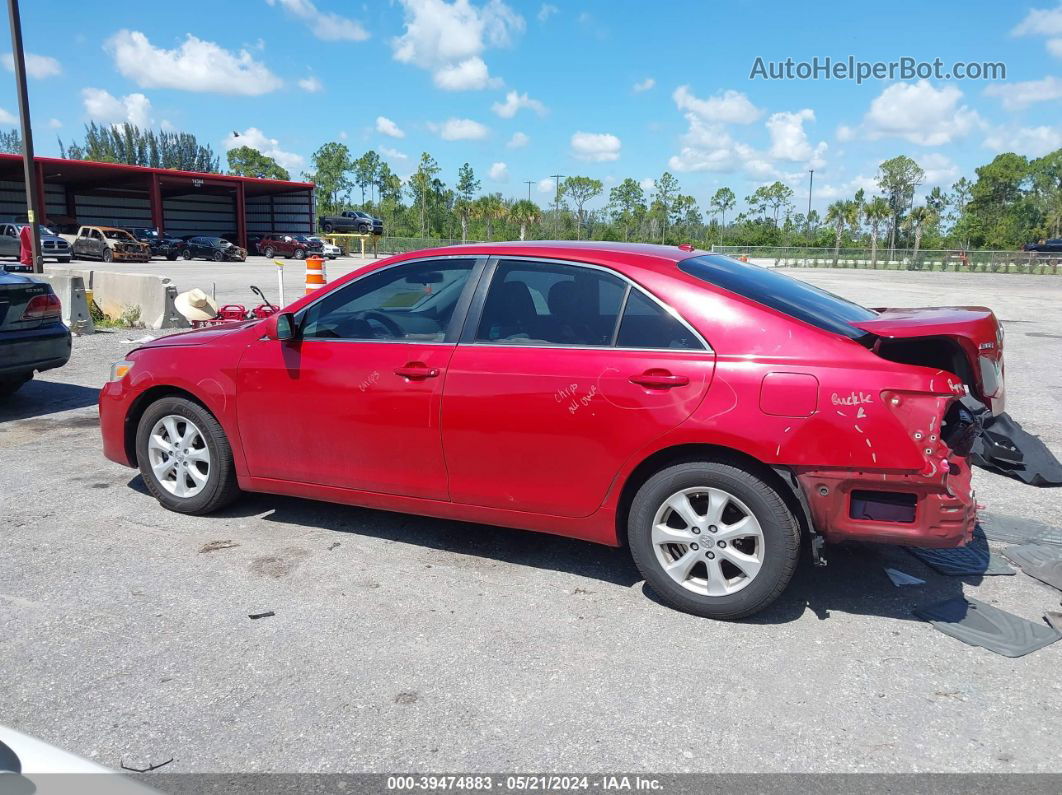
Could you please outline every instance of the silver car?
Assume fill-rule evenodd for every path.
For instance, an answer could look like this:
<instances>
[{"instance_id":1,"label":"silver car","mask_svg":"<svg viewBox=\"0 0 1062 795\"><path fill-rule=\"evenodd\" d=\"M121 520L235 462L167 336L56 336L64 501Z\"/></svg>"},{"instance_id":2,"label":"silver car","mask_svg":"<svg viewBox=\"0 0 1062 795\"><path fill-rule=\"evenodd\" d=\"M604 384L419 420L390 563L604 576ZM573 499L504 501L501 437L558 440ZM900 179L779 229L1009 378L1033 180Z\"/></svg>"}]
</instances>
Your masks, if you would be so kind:
<instances>
[{"instance_id":1,"label":"silver car","mask_svg":"<svg viewBox=\"0 0 1062 795\"><path fill-rule=\"evenodd\" d=\"M62 263L70 263L72 254L70 244L42 224L39 228L40 236L41 255L46 259L56 259ZM0 223L0 257L19 257L21 248L19 235L21 228L29 224L16 222Z\"/></svg>"}]
</instances>

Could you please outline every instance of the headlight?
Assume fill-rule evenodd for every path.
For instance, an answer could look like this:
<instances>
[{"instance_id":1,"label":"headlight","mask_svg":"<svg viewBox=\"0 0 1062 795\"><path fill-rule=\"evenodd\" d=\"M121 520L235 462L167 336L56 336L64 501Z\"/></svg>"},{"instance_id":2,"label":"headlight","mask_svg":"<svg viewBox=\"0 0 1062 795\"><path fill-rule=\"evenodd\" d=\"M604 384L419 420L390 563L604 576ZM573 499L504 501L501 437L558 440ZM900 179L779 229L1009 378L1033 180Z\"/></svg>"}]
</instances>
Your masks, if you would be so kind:
<instances>
[{"instance_id":1,"label":"headlight","mask_svg":"<svg viewBox=\"0 0 1062 795\"><path fill-rule=\"evenodd\" d=\"M134 362L129 360L124 360L111 364L110 381L119 381L132 369Z\"/></svg>"}]
</instances>

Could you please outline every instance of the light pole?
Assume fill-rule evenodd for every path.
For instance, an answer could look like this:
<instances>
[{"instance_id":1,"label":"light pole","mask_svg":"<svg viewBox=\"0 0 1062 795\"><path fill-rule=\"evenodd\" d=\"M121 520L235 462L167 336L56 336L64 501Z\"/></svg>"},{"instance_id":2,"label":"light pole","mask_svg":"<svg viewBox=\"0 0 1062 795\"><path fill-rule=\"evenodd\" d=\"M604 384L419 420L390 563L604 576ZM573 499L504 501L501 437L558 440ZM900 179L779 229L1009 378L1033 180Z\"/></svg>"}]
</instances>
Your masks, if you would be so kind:
<instances>
[{"instance_id":1,"label":"light pole","mask_svg":"<svg viewBox=\"0 0 1062 795\"><path fill-rule=\"evenodd\" d=\"M566 175L555 174L550 177L554 178L556 183L555 197L554 220L553 224L554 230L554 239L558 239L559 211L559 180Z\"/></svg>"},{"instance_id":2,"label":"light pole","mask_svg":"<svg viewBox=\"0 0 1062 795\"><path fill-rule=\"evenodd\" d=\"M9 17L12 43L12 56L17 88L22 140L25 189L27 208L27 216L31 231L32 268L34 273L43 273L43 262L40 252L39 229L39 220L36 214L38 200L29 106L21 26L20 14L17 0L8 0Z\"/></svg>"},{"instance_id":3,"label":"light pole","mask_svg":"<svg viewBox=\"0 0 1062 795\"><path fill-rule=\"evenodd\" d=\"M534 181L530 180L529 181L525 181L525 185L526 183L528 187L528 200L530 203L531 199L531 187Z\"/></svg>"},{"instance_id":4,"label":"light pole","mask_svg":"<svg viewBox=\"0 0 1062 795\"><path fill-rule=\"evenodd\" d=\"M810 245L810 217L812 201L813 179L814 169L809 169L809 189L808 208L806 220L806 231L808 235L808 241Z\"/></svg>"}]
</instances>

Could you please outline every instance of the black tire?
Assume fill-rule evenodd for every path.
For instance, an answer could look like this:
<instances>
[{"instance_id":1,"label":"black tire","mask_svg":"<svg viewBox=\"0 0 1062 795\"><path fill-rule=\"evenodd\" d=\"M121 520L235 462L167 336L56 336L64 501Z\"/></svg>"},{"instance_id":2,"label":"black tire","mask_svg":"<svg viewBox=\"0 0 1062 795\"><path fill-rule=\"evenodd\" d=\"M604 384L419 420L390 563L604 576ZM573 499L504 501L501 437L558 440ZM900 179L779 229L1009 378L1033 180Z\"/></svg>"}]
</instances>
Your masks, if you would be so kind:
<instances>
[{"instance_id":1,"label":"black tire","mask_svg":"<svg viewBox=\"0 0 1062 795\"><path fill-rule=\"evenodd\" d=\"M223 252L219 251L215 251L213 255L213 260L216 262L220 262L224 260L224 256Z\"/></svg>"},{"instance_id":2,"label":"black tire","mask_svg":"<svg viewBox=\"0 0 1062 795\"><path fill-rule=\"evenodd\" d=\"M306 256L306 251L301 248L297 248L294 252L294 257L299 260L303 260Z\"/></svg>"},{"instance_id":3,"label":"black tire","mask_svg":"<svg viewBox=\"0 0 1062 795\"><path fill-rule=\"evenodd\" d=\"M58 259L59 263L64 264L69 264L71 261L71 257L63 257Z\"/></svg>"},{"instance_id":4,"label":"black tire","mask_svg":"<svg viewBox=\"0 0 1062 795\"><path fill-rule=\"evenodd\" d=\"M174 261L178 258L178 254L175 252L171 252L166 255L166 259L169 261Z\"/></svg>"},{"instance_id":5,"label":"black tire","mask_svg":"<svg viewBox=\"0 0 1062 795\"><path fill-rule=\"evenodd\" d=\"M187 249L185 249L182 253L183 258L186 260L192 260L193 256L191 251Z\"/></svg>"},{"instance_id":6,"label":"black tire","mask_svg":"<svg viewBox=\"0 0 1062 795\"><path fill-rule=\"evenodd\" d=\"M137 429L136 446L136 457L145 485L162 506L174 512L198 515L210 513L227 505L241 495L237 482L231 447L222 428L213 415L199 404L185 398L167 397L152 403L142 415ZM175 496L162 486L152 470L148 455L148 438L155 424L169 414L187 418L201 430L211 458L206 485L197 495L185 498Z\"/></svg>"},{"instance_id":7,"label":"black tire","mask_svg":"<svg viewBox=\"0 0 1062 795\"><path fill-rule=\"evenodd\" d=\"M363 224L358 227L360 234L365 234L369 233L370 229L369 225Z\"/></svg>"},{"instance_id":8,"label":"black tire","mask_svg":"<svg viewBox=\"0 0 1062 795\"><path fill-rule=\"evenodd\" d=\"M791 579L799 559L800 539L799 523L774 487L755 474L729 463L698 461L671 466L650 477L637 492L628 515L628 541L634 561L653 591L672 607L699 616L721 620L740 619L764 609L780 595ZM759 523L763 541L760 569L745 586L727 595L712 596L695 592L675 581L664 569L652 542L653 524L657 510L672 496L686 488L720 488L744 504ZM705 542L712 537L704 531L696 554L715 555L711 550L717 542Z\"/></svg>"},{"instance_id":9,"label":"black tire","mask_svg":"<svg viewBox=\"0 0 1062 795\"><path fill-rule=\"evenodd\" d=\"M322 228L325 233L332 233L334 230L334 226L330 223L325 223Z\"/></svg>"},{"instance_id":10,"label":"black tire","mask_svg":"<svg viewBox=\"0 0 1062 795\"><path fill-rule=\"evenodd\" d=\"M0 379L0 401L8 399L19 389L33 378L34 373L32 371L27 373L7 376Z\"/></svg>"},{"instance_id":11,"label":"black tire","mask_svg":"<svg viewBox=\"0 0 1062 795\"><path fill-rule=\"evenodd\" d=\"M267 246L262 255L268 259L272 259L274 255L274 250L271 246Z\"/></svg>"},{"instance_id":12,"label":"black tire","mask_svg":"<svg viewBox=\"0 0 1062 795\"><path fill-rule=\"evenodd\" d=\"M113 252L109 247L104 249L102 257L103 262L109 263L113 261L114 257Z\"/></svg>"}]
</instances>

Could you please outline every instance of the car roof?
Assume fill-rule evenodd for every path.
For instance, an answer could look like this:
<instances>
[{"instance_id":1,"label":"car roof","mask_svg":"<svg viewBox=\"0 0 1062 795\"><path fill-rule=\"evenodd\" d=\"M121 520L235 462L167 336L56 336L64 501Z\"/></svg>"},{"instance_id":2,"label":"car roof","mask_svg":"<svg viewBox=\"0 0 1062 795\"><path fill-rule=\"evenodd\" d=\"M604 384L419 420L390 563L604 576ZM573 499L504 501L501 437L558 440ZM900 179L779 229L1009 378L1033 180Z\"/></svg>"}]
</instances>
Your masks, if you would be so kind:
<instances>
[{"instance_id":1,"label":"car roof","mask_svg":"<svg viewBox=\"0 0 1062 795\"><path fill-rule=\"evenodd\" d=\"M703 250L685 249L668 245L603 241L507 241L499 242L464 244L422 250L401 255L394 260L440 256L474 255L479 256L518 256L573 260L595 264L622 264L670 274L674 274L676 263L691 256L699 256L711 253Z\"/></svg>"}]
</instances>

